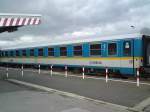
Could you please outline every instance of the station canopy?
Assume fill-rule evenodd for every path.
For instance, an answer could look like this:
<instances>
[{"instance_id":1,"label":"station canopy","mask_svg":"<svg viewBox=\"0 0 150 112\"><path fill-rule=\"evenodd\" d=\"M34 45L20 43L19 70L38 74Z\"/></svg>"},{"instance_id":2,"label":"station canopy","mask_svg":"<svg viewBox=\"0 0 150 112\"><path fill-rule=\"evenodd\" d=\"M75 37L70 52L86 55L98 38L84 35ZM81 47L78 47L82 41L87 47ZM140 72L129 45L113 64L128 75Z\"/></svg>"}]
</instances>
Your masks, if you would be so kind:
<instances>
[{"instance_id":1,"label":"station canopy","mask_svg":"<svg viewBox=\"0 0 150 112\"><path fill-rule=\"evenodd\" d=\"M37 25L41 23L41 15L35 14L20 14L4 13L0 13L0 33L5 32L12 32L17 31L19 27L30 25Z\"/></svg>"}]
</instances>

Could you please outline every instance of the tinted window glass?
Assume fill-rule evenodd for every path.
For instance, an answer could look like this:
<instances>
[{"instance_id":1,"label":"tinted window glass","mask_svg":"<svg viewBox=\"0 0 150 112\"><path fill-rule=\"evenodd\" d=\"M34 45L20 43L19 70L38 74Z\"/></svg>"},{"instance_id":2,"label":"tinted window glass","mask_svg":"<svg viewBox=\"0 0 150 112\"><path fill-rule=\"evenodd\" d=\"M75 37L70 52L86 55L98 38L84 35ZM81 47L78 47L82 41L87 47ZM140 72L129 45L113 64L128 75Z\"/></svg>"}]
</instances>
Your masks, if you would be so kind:
<instances>
[{"instance_id":1,"label":"tinted window glass","mask_svg":"<svg viewBox=\"0 0 150 112\"><path fill-rule=\"evenodd\" d=\"M41 49L38 49L38 56L43 56L43 48L39 48Z\"/></svg>"},{"instance_id":2,"label":"tinted window glass","mask_svg":"<svg viewBox=\"0 0 150 112\"><path fill-rule=\"evenodd\" d=\"M3 50L2 52L2 56L5 56L5 54Z\"/></svg>"},{"instance_id":3,"label":"tinted window glass","mask_svg":"<svg viewBox=\"0 0 150 112\"><path fill-rule=\"evenodd\" d=\"M67 56L67 47L60 47L60 56Z\"/></svg>"},{"instance_id":4,"label":"tinted window glass","mask_svg":"<svg viewBox=\"0 0 150 112\"><path fill-rule=\"evenodd\" d=\"M48 48L48 56L54 56L54 48Z\"/></svg>"},{"instance_id":5,"label":"tinted window glass","mask_svg":"<svg viewBox=\"0 0 150 112\"><path fill-rule=\"evenodd\" d=\"M30 56L34 56L34 49L30 49Z\"/></svg>"},{"instance_id":6,"label":"tinted window glass","mask_svg":"<svg viewBox=\"0 0 150 112\"><path fill-rule=\"evenodd\" d=\"M82 46L80 45L78 46L74 46L74 56L82 56Z\"/></svg>"},{"instance_id":7,"label":"tinted window glass","mask_svg":"<svg viewBox=\"0 0 150 112\"><path fill-rule=\"evenodd\" d=\"M125 41L123 44L123 48L124 56L131 56L131 42L129 41Z\"/></svg>"},{"instance_id":8,"label":"tinted window glass","mask_svg":"<svg viewBox=\"0 0 150 112\"><path fill-rule=\"evenodd\" d=\"M16 56L19 56L19 50L16 50Z\"/></svg>"},{"instance_id":9,"label":"tinted window glass","mask_svg":"<svg viewBox=\"0 0 150 112\"><path fill-rule=\"evenodd\" d=\"M26 56L26 50L22 50L22 56Z\"/></svg>"},{"instance_id":10,"label":"tinted window glass","mask_svg":"<svg viewBox=\"0 0 150 112\"><path fill-rule=\"evenodd\" d=\"M90 55L95 56L101 55L101 44L91 44L90 47Z\"/></svg>"},{"instance_id":11,"label":"tinted window glass","mask_svg":"<svg viewBox=\"0 0 150 112\"><path fill-rule=\"evenodd\" d=\"M5 51L5 57L8 57L8 51Z\"/></svg>"},{"instance_id":12,"label":"tinted window glass","mask_svg":"<svg viewBox=\"0 0 150 112\"><path fill-rule=\"evenodd\" d=\"M116 43L109 43L108 46L108 55L116 55L117 53L117 47Z\"/></svg>"}]
</instances>

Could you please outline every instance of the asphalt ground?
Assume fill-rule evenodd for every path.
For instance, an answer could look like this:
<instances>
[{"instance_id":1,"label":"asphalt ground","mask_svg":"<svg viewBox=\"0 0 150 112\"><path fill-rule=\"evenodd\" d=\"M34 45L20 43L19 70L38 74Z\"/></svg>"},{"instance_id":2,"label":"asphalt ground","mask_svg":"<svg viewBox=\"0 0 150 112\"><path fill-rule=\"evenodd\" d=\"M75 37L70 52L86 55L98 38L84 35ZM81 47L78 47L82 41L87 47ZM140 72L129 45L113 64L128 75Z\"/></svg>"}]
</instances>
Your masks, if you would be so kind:
<instances>
[{"instance_id":1,"label":"asphalt ground","mask_svg":"<svg viewBox=\"0 0 150 112\"><path fill-rule=\"evenodd\" d=\"M47 92L24 86L13 84L15 83L10 83L6 81L2 80L0 80L0 112L129 112L131 111L119 108L117 108L112 106L108 106L103 104L99 104L91 101L83 100L65 96L61 95L51 92Z\"/></svg>"},{"instance_id":2,"label":"asphalt ground","mask_svg":"<svg viewBox=\"0 0 150 112\"><path fill-rule=\"evenodd\" d=\"M30 90L32 89L28 88L27 88L23 86L19 86L14 84L9 83L6 81L0 80L0 94L8 93L13 92L22 91L31 89ZM1 99L0 101L1 103Z\"/></svg>"},{"instance_id":3,"label":"asphalt ground","mask_svg":"<svg viewBox=\"0 0 150 112\"><path fill-rule=\"evenodd\" d=\"M50 76L50 73L44 73L38 74L38 71L34 72L28 71L24 71L24 74L22 78L21 73L21 71L20 70L16 70L10 69L9 72L9 78L13 78L19 80L36 84L51 88L63 91L77 94L83 96L98 100L99 100L111 103L125 106L129 107L133 107L149 97L150 97L150 86L148 85L140 85L140 87L137 87L135 83L128 83L122 82L110 81L107 83L106 84L105 80L93 79L89 79L85 78L84 81L82 78L78 77L66 77L58 75L56 75ZM6 76L6 71L2 70L1 71L1 77L5 78L4 77Z\"/></svg>"}]
</instances>

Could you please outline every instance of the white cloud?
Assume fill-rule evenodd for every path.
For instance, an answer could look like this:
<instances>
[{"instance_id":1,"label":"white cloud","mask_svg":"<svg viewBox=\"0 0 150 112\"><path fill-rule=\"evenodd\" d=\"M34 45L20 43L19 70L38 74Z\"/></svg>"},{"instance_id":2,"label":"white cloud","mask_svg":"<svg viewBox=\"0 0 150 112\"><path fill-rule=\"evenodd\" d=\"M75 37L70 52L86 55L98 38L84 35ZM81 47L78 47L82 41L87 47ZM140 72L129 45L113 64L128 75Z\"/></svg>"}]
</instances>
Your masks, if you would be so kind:
<instances>
[{"instance_id":1,"label":"white cloud","mask_svg":"<svg viewBox=\"0 0 150 112\"><path fill-rule=\"evenodd\" d=\"M25 35L27 36L24 36L20 37L20 41L23 42L33 42L33 38L34 38L36 37Z\"/></svg>"}]
</instances>

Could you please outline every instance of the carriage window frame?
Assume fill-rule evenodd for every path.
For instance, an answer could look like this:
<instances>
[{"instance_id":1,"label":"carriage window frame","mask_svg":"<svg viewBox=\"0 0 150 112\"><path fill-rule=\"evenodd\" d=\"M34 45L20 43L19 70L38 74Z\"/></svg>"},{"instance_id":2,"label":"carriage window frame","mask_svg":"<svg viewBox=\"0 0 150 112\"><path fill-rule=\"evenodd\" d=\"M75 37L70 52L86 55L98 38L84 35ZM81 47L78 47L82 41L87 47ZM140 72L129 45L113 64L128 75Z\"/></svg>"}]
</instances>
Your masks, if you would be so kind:
<instances>
[{"instance_id":1,"label":"carriage window frame","mask_svg":"<svg viewBox=\"0 0 150 112\"><path fill-rule=\"evenodd\" d=\"M1 57L5 57L5 54L3 50L1 55L3 56Z\"/></svg>"},{"instance_id":2,"label":"carriage window frame","mask_svg":"<svg viewBox=\"0 0 150 112\"><path fill-rule=\"evenodd\" d=\"M54 57L54 48L52 47L48 47L48 56L50 56Z\"/></svg>"},{"instance_id":3,"label":"carriage window frame","mask_svg":"<svg viewBox=\"0 0 150 112\"><path fill-rule=\"evenodd\" d=\"M102 56L102 44L100 43L90 43L89 48L89 52L90 50L89 54L90 52L90 56L99 57L97 56ZM96 51L94 50L99 51L99 54L94 54L96 55L92 54L91 55L91 51ZM100 48L96 49L98 48L94 49L96 48L91 48L92 45L99 45Z\"/></svg>"},{"instance_id":4,"label":"carriage window frame","mask_svg":"<svg viewBox=\"0 0 150 112\"><path fill-rule=\"evenodd\" d=\"M22 52L22 56L27 56L27 52L26 49L23 49Z\"/></svg>"},{"instance_id":5,"label":"carriage window frame","mask_svg":"<svg viewBox=\"0 0 150 112\"><path fill-rule=\"evenodd\" d=\"M30 56L34 56L34 49L30 49Z\"/></svg>"},{"instance_id":6,"label":"carriage window frame","mask_svg":"<svg viewBox=\"0 0 150 112\"><path fill-rule=\"evenodd\" d=\"M83 48L82 44L78 44L80 45L74 45L73 48L73 56L78 57L82 57L83 55ZM81 49L77 49L77 47L81 47ZM78 55L76 54L78 51ZM75 49L76 46L76 51Z\"/></svg>"},{"instance_id":7,"label":"carriage window frame","mask_svg":"<svg viewBox=\"0 0 150 112\"><path fill-rule=\"evenodd\" d=\"M131 56L132 54L132 42L129 40L127 40L123 42L123 56ZM126 45L125 45L128 41L129 45L129 48L125 48ZM129 49L128 54L126 54L125 49Z\"/></svg>"},{"instance_id":8,"label":"carriage window frame","mask_svg":"<svg viewBox=\"0 0 150 112\"><path fill-rule=\"evenodd\" d=\"M8 51L5 51L5 57L8 57Z\"/></svg>"},{"instance_id":9,"label":"carriage window frame","mask_svg":"<svg viewBox=\"0 0 150 112\"><path fill-rule=\"evenodd\" d=\"M63 46L59 48L60 50L60 56L65 56L66 58L67 54L67 47L65 46Z\"/></svg>"},{"instance_id":10,"label":"carriage window frame","mask_svg":"<svg viewBox=\"0 0 150 112\"><path fill-rule=\"evenodd\" d=\"M38 56L44 56L44 48L38 48Z\"/></svg>"},{"instance_id":11,"label":"carriage window frame","mask_svg":"<svg viewBox=\"0 0 150 112\"><path fill-rule=\"evenodd\" d=\"M14 51L16 52L16 57L20 56L19 50Z\"/></svg>"},{"instance_id":12,"label":"carriage window frame","mask_svg":"<svg viewBox=\"0 0 150 112\"><path fill-rule=\"evenodd\" d=\"M65 46L63 46L59 48L60 50L60 56L65 57L67 56L67 47ZM65 48L65 49L64 50L64 48Z\"/></svg>"},{"instance_id":13,"label":"carriage window frame","mask_svg":"<svg viewBox=\"0 0 150 112\"><path fill-rule=\"evenodd\" d=\"M107 52L108 56L117 56L118 52L118 48L117 50L118 46L116 42L111 42L107 44ZM116 47L115 50L116 48L115 54L110 54L109 44L110 45L111 44L115 44L116 46Z\"/></svg>"}]
</instances>

